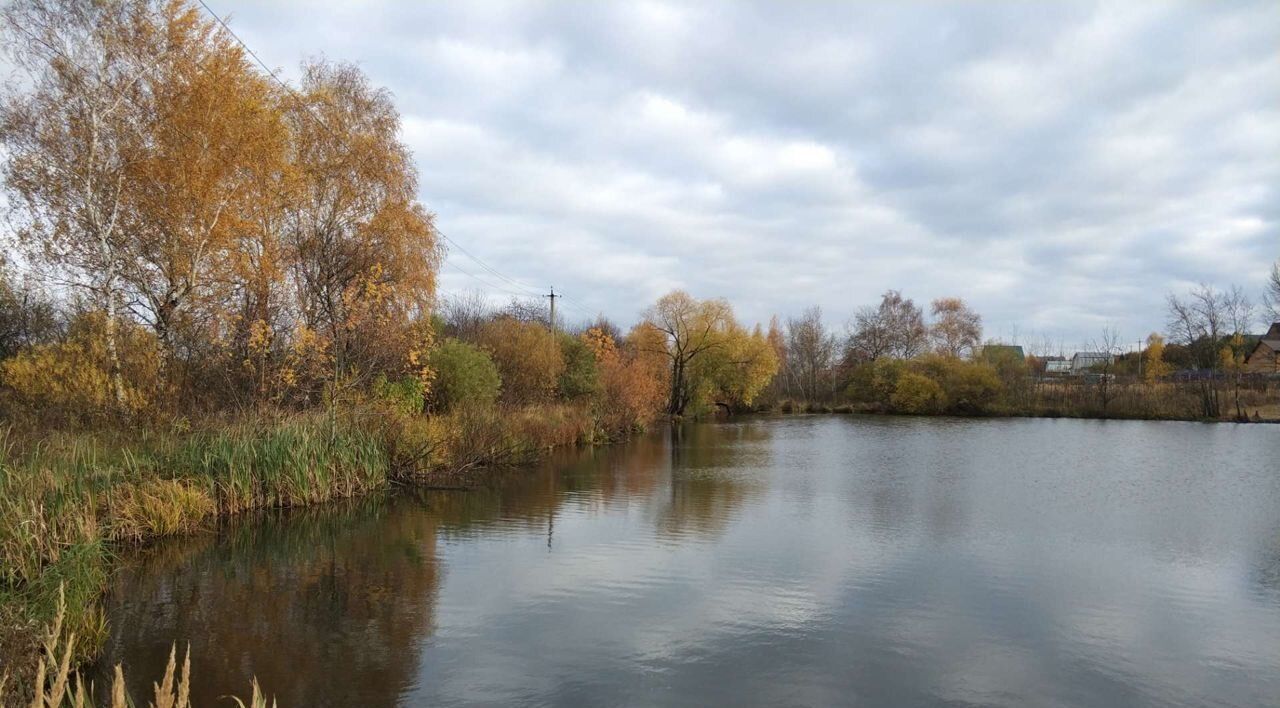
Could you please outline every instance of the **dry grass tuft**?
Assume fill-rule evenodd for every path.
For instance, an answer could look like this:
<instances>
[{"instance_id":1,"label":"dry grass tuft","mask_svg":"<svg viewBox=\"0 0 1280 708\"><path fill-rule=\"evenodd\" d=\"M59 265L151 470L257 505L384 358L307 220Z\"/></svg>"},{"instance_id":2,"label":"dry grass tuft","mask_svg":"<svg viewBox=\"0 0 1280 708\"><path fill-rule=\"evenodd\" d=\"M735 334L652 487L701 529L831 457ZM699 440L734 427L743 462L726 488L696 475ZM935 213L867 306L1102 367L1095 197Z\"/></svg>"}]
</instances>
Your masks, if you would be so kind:
<instances>
[{"instance_id":1,"label":"dry grass tuft","mask_svg":"<svg viewBox=\"0 0 1280 708\"><path fill-rule=\"evenodd\" d=\"M111 490L108 496L108 509L109 537L113 540L138 542L155 537L195 532L216 512L216 504L206 488L189 481L152 479L137 483L123 484Z\"/></svg>"},{"instance_id":2,"label":"dry grass tuft","mask_svg":"<svg viewBox=\"0 0 1280 708\"><path fill-rule=\"evenodd\" d=\"M95 706L93 684L86 683L74 664L76 633L65 629L66 605L65 596L60 592L58 610L52 623L47 630L31 691L30 708L91 708ZM171 651L166 670L161 680L152 684L153 698L148 704L149 708L193 708L189 698L191 670L189 647L180 670L176 664L176 645ZM122 669L118 664L115 669L109 708L131 708ZM276 708L274 698L269 703L254 678L250 702L246 704L238 698L233 698L243 708ZM7 673L0 677L0 705L6 704Z\"/></svg>"}]
</instances>

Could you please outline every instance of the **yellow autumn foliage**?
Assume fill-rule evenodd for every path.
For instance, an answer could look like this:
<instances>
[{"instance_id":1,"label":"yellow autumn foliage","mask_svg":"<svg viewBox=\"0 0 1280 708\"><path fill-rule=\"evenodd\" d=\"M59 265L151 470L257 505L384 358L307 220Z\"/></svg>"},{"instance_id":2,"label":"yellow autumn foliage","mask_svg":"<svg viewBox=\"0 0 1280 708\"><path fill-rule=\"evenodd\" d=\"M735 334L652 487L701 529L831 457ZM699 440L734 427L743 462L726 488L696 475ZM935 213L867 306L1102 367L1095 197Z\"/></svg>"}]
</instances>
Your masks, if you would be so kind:
<instances>
[{"instance_id":1,"label":"yellow autumn foliage","mask_svg":"<svg viewBox=\"0 0 1280 708\"><path fill-rule=\"evenodd\" d=\"M105 316L98 311L77 315L64 340L32 347L0 363L0 379L17 402L42 415L81 420L108 413L115 409L107 344ZM134 324L119 322L117 335L123 383L123 406L127 412L139 412L151 405L160 394L159 379L161 359L158 343L153 334Z\"/></svg>"}]
</instances>

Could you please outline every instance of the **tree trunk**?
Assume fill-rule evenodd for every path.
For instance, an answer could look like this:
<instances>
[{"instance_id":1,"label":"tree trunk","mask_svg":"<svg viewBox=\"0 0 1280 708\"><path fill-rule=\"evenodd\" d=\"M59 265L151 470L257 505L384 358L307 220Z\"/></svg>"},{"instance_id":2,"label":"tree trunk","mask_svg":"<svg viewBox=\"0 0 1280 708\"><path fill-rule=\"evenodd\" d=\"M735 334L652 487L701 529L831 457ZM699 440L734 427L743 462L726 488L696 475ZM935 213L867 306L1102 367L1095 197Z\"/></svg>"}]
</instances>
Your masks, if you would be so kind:
<instances>
[{"instance_id":1,"label":"tree trunk","mask_svg":"<svg viewBox=\"0 0 1280 708\"><path fill-rule=\"evenodd\" d=\"M117 312L114 289L109 286L106 301L104 332L108 363L110 384L112 388L112 394L116 407L122 411L125 407L125 392L118 343L118 331Z\"/></svg>"}]
</instances>

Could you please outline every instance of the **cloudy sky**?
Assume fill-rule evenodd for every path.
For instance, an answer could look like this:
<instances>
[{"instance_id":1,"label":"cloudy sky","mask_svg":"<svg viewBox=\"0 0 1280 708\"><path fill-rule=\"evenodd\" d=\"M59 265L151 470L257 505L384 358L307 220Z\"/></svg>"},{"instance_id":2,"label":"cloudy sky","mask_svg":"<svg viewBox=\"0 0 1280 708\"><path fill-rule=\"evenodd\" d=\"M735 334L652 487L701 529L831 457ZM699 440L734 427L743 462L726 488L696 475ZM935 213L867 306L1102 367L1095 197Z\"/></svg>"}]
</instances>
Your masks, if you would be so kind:
<instances>
[{"instance_id":1,"label":"cloudy sky","mask_svg":"<svg viewBox=\"0 0 1280 708\"><path fill-rule=\"evenodd\" d=\"M646 304L673 287L730 299L743 319L762 320L818 303L833 326L892 287L922 303L942 295L961 295L984 314L988 335L1030 344L1048 337L1070 348L1114 325L1127 341L1163 327L1163 294L1199 283L1239 283L1257 292L1280 245L1280 3L1260 2L683 3L487 2L259 2L207 0L266 62L292 78L302 58L319 55L353 61L395 94L421 174L421 197L452 241L532 292L554 284L573 319L600 312L628 324ZM446 293L478 288L504 300L525 292L452 247L442 281Z\"/></svg>"}]
</instances>

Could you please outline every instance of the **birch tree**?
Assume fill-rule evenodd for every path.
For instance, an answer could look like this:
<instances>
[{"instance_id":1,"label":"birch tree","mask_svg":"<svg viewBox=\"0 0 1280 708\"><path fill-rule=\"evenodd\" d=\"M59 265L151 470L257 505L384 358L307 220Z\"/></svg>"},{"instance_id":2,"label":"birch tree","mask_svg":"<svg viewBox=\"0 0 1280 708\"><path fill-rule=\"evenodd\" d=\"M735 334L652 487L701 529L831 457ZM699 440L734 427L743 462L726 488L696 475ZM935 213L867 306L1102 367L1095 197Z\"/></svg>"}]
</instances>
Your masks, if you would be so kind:
<instances>
[{"instance_id":1,"label":"birch tree","mask_svg":"<svg viewBox=\"0 0 1280 708\"><path fill-rule=\"evenodd\" d=\"M165 56L142 81L151 110L141 127L146 147L132 167L133 199L142 223L133 238L124 276L138 296L136 314L152 326L165 349L172 356L179 329L204 316L221 315L230 293L227 287L238 279L236 250L244 244L259 277L268 266L271 248L261 240L259 227L265 212L253 203L258 199L272 200L269 190L286 163L287 133L267 79L252 69L239 45L213 20L204 20L197 10L184 3L166 3L150 15L157 52Z\"/></svg>"},{"instance_id":2,"label":"birch tree","mask_svg":"<svg viewBox=\"0 0 1280 708\"><path fill-rule=\"evenodd\" d=\"M157 58L146 51L149 5L145 0L93 3L70 0L16 0L0 13L3 43L12 62L24 73L23 81L8 85L0 107L0 138L6 151L4 183L18 237L29 258L54 283L74 289L104 314L103 343L109 363L110 397L121 407L126 396L120 365L119 316L128 296L123 277L128 249L139 225L126 200L133 186L130 173L143 146L138 127L143 122L144 78Z\"/></svg>"},{"instance_id":3,"label":"birch tree","mask_svg":"<svg viewBox=\"0 0 1280 708\"><path fill-rule=\"evenodd\" d=\"M827 390L825 384L830 372L836 347L835 343L822 321L821 309L816 306L807 309L798 317L788 318L786 328L786 340L787 362L790 366L803 398L808 401L816 401L823 397Z\"/></svg>"},{"instance_id":4,"label":"birch tree","mask_svg":"<svg viewBox=\"0 0 1280 708\"><path fill-rule=\"evenodd\" d=\"M962 299L953 297L935 299L932 303L931 312L934 322L930 329L930 336L937 352L946 356L957 357L972 353L979 345L982 335L982 321L980 315L968 307Z\"/></svg>"},{"instance_id":5,"label":"birch tree","mask_svg":"<svg viewBox=\"0 0 1280 708\"><path fill-rule=\"evenodd\" d=\"M924 322L922 310L909 298L904 298L899 291L890 290L883 293L879 306L861 308L855 315L854 320L849 326L849 334L846 347L846 358L851 360L872 361L882 357L908 359L923 353L928 340L928 330Z\"/></svg>"},{"instance_id":6,"label":"birch tree","mask_svg":"<svg viewBox=\"0 0 1280 708\"><path fill-rule=\"evenodd\" d=\"M417 175L408 149L399 138L400 118L388 91L374 87L354 65L318 62L305 65L299 95L289 101L286 119L291 130L292 163L300 184L290 209L286 236L291 252L291 266L304 322L330 339L337 368L344 369L354 361L379 355L386 320L405 321L415 315L425 316L434 300L437 270L443 254L430 215L417 201Z\"/></svg>"}]
</instances>

